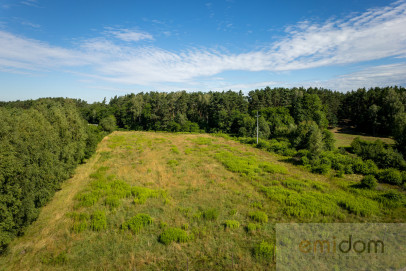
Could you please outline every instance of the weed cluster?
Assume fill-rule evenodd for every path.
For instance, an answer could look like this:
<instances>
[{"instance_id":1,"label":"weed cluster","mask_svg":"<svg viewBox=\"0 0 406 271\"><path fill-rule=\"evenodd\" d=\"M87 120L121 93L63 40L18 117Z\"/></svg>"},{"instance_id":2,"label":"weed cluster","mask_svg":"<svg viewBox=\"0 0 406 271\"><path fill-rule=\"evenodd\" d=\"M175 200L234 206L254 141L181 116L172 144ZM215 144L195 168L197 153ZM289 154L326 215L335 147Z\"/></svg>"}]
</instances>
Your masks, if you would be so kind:
<instances>
[{"instance_id":1,"label":"weed cluster","mask_svg":"<svg viewBox=\"0 0 406 271\"><path fill-rule=\"evenodd\" d=\"M268 221L268 217L265 212L261 211L254 211L249 213L249 217L253 220L260 223L267 223Z\"/></svg>"},{"instance_id":2,"label":"weed cluster","mask_svg":"<svg viewBox=\"0 0 406 271\"><path fill-rule=\"evenodd\" d=\"M225 228L228 229L235 229L240 227L240 223L238 221L234 220L226 220L224 223Z\"/></svg>"},{"instance_id":3,"label":"weed cluster","mask_svg":"<svg viewBox=\"0 0 406 271\"><path fill-rule=\"evenodd\" d=\"M159 241L164 244L167 245L173 242L177 242L179 243L183 242L187 242L193 239L193 235L192 234L188 234L185 230L179 228L175 228L171 227L164 230L159 237Z\"/></svg>"},{"instance_id":4,"label":"weed cluster","mask_svg":"<svg viewBox=\"0 0 406 271\"><path fill-rule=\"evenodd\" d=\"M153 223L153 219L147 214L144 214L140 213L142 214L137 214L137 215L133 217L129 220L122 224L121 227L123 229L128 229L132 231L133 233L138 234L141 230L144 227Z\"/></svg>"}]
</instances>

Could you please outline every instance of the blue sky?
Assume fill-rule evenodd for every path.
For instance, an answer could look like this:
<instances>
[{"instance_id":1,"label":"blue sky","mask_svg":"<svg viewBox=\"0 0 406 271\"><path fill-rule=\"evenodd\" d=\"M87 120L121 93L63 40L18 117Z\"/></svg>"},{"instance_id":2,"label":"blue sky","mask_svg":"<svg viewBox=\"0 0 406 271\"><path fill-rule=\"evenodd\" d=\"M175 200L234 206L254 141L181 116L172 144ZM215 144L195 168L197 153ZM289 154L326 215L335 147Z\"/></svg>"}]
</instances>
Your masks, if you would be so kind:
<instances>
[{"instance_id":1,"label":"blue sky","mask_svg":"<svg viewBox=\"0 0 406 271\"><path fill-rule=\"evenodd\" d=\"M17 0L0 0L0 100L33 99L41 97L65 97L80 98L92 102L132 92L185 90L194 91L251 90L267 86L276 87L310 86L327 88L344 92L363 87L394 85L406 86L406 1L347 0L337 1L326 0L306 1L294 0L276 1L240 0L192 1L135 1Z\"/></svg>"}]
</instances>

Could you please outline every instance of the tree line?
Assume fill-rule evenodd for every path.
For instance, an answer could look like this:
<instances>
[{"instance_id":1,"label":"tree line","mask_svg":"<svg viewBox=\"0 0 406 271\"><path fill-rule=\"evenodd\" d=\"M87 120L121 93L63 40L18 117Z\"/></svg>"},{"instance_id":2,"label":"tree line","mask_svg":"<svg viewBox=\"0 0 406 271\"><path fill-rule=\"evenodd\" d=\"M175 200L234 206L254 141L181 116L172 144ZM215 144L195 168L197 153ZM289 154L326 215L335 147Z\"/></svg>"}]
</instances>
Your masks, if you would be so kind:
<instances>
[{"instance_id":1,"label":"tree line","mask_svg":"<svg viewBox=\"0 0 406 271\"><path fill-rule=\"evenodd\" d=\"M45 205L60 187L62 182L72 176L77 165L92 155L105 133L97 127L89 125L81 115L74 100L66 99L40 99L33 101L2 103L0 107L0 252L5 249L8 243L16 236L23 234L25 228L37 218L41 207Z\"/></svg>"},{"instance_id":2,"label":"tree line","mask_svg":"<svg viewBox=\"0 0 406 271\"><path fill-rule=\"evenodd\" d=\"M104 101L91 104L79 100L78 104L85 119L90 123L101 123L113 129L116 124L121 129L184 132L221 132L241 137L250 137L255 135L256 120L255 115L259 111L260 138L267 139L290 136L295 137L299 130L313 122L321 130L344 122L355 127L359 131L384 136L391 136L396 140L398 149L405 153L406 139L406 88L396 87L361 89L345 93L319 88L267 88L254 90L245 95L241 92L226 91L220 92L190 92L183 91L167 93L163 92L154 92L131 94L112 98L108 103ZM300 148L305 144L300 142L295 144Z\"/></svg>"}]
</instances>

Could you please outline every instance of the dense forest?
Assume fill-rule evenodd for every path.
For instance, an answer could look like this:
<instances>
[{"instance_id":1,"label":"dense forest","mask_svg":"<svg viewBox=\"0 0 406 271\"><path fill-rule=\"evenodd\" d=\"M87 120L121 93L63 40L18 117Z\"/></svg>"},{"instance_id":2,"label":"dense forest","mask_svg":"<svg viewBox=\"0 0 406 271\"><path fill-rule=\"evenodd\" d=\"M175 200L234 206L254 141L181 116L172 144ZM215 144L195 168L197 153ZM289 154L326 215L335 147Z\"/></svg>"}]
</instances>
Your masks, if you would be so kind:
<instances>
[{"instance_id":1,"label":"dense forest","mask_svg":"<svg viewBox=\"0 0 406 271\"><path fill-rule=\"evenodd\" d=\"M90 104L82 100L57 98L0 103L0 247L4 249L12 238L23 233L25 227L35 220L41 207L47 202L63 181L69 178L76 166L92 155L98 143L104 135L117 129L181 132L203 132L228 134L245 143L290 157L290 160L314 172L339 176L355 173L365 175L371 184L377 181L405 187L406 173L406 88L392 87L365 89L343 93L314 88L268 88L251 91L246 95L241 92L188 92L184 91L167 93L157 92L130 94ZM370 143L356 138L349 149L335 149L333 135L328 129L339 124L350 126L361 132L392 137L396 143L392 146L379 141ZM257 114L260 140L258 145L254 138L256 134Z\"/></svg>"},{"instance_id":2,"label":"dense forest","mask_svg":"<svg viewBox=\"0 0 406 271\"><path fill-rule=\"evenodd\" d=\"M40 208L45 205L52 196L60 187L61 183L72 175L77 165L92 155L105 133L97 127L88 124L81 116L74 101L69 99L41 99L34 101L4 103L0 110L0 252L14 237L22 234L25 227L34 221L38 216Z\"/></svg>"}]
</instances>

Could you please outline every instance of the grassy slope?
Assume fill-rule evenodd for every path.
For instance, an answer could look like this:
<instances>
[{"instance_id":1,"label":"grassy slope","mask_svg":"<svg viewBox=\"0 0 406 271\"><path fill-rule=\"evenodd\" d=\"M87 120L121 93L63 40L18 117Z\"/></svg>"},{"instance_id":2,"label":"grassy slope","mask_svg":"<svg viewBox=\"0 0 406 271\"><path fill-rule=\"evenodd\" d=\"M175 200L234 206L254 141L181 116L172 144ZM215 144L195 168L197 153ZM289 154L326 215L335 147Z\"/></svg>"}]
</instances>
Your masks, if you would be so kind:
<instances>
[{"instance_id":1,"label":"grassy slope","mask_svg":"<svg viewBox=\"0 0 406 271\"><path fill-rule=\"evenodd\" d=\"M0 270L154 270L159 269L174 270L190 268L194 270L263 270L276 268L272 260L255 258L252 251L261 241L274 242L274 225L278 222L406 222L404 203L399 207L385 208L374 199L390 187L380 185L378 191L367 191L350 187L359 181L359 176L348 176L344 179L312 174L288 163L283 162L284 158L228 140L207 135L186 135L162 133L132 132L115 132L101 142L96 153L86 164L79 166L74 177L66 182L50 203L42 209L39 219L28 228L26 234L12 242L8 253L0 258ZM189 235L194 237L191 241L164 245L158 241L159 235L168 227L183 227ZM123 223L139 213L149 214L154 221L135 234L119 228ZM107 221L106 229L95 231L90 230L90 217L96 211L105 212ZM106 197L118 195L117 184L131 192L119 198L117 208L105 204ZM72 217L72 213L86 216L87 230L76 233L72 229L76 222ZM269 219L267 223L256 223L249 215L255 211L265 212ZM94 205L87 206L83 196L94 192L99 198ZM237 220L241 226L234 229L225 229L223 222L227 220ZM260 229L250 232L245 229L250 222L260 224ZM145 197L134 196L134 190L145 192Z\"/></svg>"}]
</instances>

